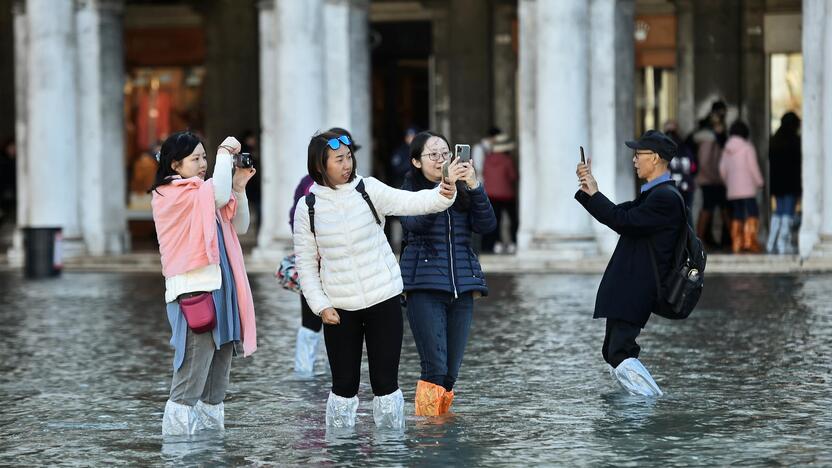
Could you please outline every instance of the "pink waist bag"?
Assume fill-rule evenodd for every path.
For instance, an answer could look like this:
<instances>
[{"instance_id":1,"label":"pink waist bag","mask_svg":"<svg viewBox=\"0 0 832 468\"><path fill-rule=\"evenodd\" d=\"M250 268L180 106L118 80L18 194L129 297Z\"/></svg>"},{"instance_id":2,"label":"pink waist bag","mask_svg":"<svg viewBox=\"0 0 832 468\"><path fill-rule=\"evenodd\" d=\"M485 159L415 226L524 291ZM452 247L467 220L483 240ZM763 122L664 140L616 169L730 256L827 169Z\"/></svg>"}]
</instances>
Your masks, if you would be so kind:
<instances>
[{"instance_id":1,"label":"pink waist bag","mask_svg":"<svg viewBox=\"0 0 832 468\"><path fill-rule=\"evenodd\" d=\"M216 324L216 314L214 301L211 293L205 292L187 297L180 297L179 304L183 314L189 327L194 333L199 334L212 331Z\"/></svg>"}]
</instances>

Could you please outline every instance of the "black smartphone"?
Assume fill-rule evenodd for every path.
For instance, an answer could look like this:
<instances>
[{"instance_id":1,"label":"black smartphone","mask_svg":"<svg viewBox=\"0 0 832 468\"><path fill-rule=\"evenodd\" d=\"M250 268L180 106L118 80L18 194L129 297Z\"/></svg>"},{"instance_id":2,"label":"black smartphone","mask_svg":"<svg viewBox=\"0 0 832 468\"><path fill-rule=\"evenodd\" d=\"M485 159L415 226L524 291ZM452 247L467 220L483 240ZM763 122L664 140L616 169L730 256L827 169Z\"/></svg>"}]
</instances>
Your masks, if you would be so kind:
<instances>
[{"instance_id":1,"label":"black smartphone","mask_svg":"<svg viewBox=\"0 0 832 468\"><path fill-rule=\"evenodd\" d=\"M586 160L584 150L582 146L579 146L580 150L580 157L581 163L586 164Z\"/></svg>"}]
</instances>

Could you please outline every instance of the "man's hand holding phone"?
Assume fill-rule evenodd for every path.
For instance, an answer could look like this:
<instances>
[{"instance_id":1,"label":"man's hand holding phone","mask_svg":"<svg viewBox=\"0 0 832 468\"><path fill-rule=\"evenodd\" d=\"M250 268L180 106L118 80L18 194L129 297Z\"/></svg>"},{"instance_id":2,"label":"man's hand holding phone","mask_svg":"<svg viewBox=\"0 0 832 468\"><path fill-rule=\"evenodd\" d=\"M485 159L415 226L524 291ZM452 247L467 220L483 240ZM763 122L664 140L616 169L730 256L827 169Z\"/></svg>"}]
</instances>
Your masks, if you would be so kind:
<instances>
[{"instance_id":1,"label":"man's hand holding phone","mask_svg":"<svg viewBox=\"0 0 832 468\"><path fill-rule=\"evenodd\" d=\"M576 173L580 182L580 190L591 196L598 192L598 186L591 171L591 159L586 159L584 155L583 149L581 146L581 161L577 166Z\"/></svg>"}]
</instances>

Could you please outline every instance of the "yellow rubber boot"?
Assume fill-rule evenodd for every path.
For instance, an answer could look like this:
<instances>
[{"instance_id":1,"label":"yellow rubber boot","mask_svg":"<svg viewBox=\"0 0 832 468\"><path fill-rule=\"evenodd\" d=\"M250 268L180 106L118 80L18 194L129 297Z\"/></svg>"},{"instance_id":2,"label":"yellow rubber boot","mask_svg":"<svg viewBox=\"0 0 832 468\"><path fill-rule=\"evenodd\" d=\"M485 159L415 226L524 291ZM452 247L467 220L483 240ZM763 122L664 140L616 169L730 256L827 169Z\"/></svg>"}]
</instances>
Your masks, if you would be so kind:
<instances>
[{"instance_id":1,"label":"yellow rubber boot","mask_svg":"<svg viewBox=\"0 0 832 468\"><path fill-rule=\"evenodd\" d=\"M415 414L418 416L437 416L441 414L440 410L444 396L446 392L444 387L425 381L419 380L417 384L415 400Z\"/></svg>"},{"instance_id":2,"label":"yellow rubber boot","mask_svg":"<svg viewBox=\"0 0 832 468\"><path fill-rule=\"evenodd\" d=\"M441 403L440 410L440 414L444 414L448 412L452 404L454 397L454 391L447 391L443 396Z\"/></svg>"}]
</instances>

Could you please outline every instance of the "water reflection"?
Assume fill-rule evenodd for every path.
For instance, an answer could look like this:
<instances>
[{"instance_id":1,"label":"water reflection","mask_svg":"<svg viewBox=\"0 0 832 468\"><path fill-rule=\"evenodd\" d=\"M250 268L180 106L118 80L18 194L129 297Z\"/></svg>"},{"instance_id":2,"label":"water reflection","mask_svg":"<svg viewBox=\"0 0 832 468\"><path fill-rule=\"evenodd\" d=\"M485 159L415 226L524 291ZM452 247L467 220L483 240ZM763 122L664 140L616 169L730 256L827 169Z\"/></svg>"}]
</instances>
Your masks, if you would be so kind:
<instances>
[{"instance_id":1,"label":"water reflection","mask_svg":"<svg viewBox=\"0 0 832 468\"><path fill-rule=\"evenodd\" d=\"M0 361L0 464L116 464L146 465L335 464L349 466L418 464L503 465L507 464L626 465L830 464L832 440L832 304L828 301L831 276L711 276L699 309L690 320L675 323L654 317L640 339L642 358L667 394L662 399L646 400L623 394L612 381L600 356L603 322L590 320L598 275L516 275L491 277L492 295L476 303L472 334L457 388L453 414L429 420L408 416L406 433L376 431L372 417L372 397L364 364L356 429L344 431L327 430L323 420L329 380L322 349L312 381L292 377L292 352L299 319L297 296L277 288L269 274L251 277L258 314L260 349L251 360L235 359L226 407L226 431L183 440L160 437L161 418L170 380L169 332L163 310L163 281L155 274L67 274L56 280L26 282L17 274L1 274L0 344L6 351ZM399 382L410 403L419 372L418 357L407 326Z\"/></svg>"}]
</instances>

